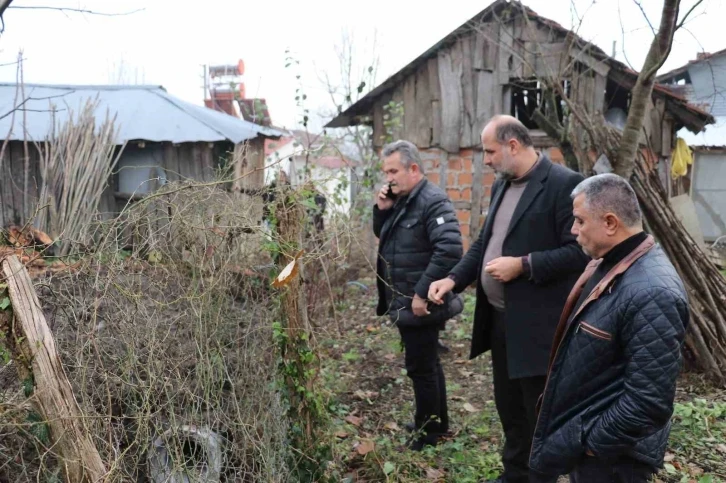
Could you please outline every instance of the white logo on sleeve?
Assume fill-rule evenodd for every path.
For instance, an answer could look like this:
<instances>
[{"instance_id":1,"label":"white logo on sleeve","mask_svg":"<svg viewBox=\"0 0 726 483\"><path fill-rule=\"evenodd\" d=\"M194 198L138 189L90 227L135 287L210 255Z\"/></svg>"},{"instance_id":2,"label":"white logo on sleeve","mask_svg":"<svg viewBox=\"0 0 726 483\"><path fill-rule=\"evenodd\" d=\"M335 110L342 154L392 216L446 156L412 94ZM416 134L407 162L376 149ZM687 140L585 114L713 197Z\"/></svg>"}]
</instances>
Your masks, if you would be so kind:
<instances>
[{"instance_id":1,"label":"white logo on sleeve","mask_svg":"<svg viewBox=\"0 0 726 483\"><path fill-rule=\"evenodd\" d=\"M438 224L439 225L445 224L444 223L444 218L442 217L438 217L436 220Z\"/></svg>"}]
</instances>

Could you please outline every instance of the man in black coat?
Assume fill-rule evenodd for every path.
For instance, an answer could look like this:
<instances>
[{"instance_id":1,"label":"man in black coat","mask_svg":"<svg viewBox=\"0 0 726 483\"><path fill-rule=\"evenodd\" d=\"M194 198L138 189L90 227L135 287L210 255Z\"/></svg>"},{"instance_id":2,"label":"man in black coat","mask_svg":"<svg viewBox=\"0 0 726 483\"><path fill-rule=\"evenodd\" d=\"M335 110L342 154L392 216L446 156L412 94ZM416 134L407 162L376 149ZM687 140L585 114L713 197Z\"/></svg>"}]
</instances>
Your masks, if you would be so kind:
<instances>
[{"instance_id":1,"label":"man in black coat","mask_svg":"<svg viewBox=\"0 0 726 483\"><path fill-rule=\"evenodd\" d=\"M576 187L572 194L575 220L572 230L582 248L594 259L575 285L564 308L555 337L546 388L543 395L530 461L532 471L552 476L537 481L556 482L556 475L569 473L572 483L624 482L645 483L662 466L669 433L677 377L681 366L681 351L689 318L688 298L681 280L665 254L643 230L641 213L636 195L626 180L611 173L589 178Z\"/></svg>"},{"instance_id":2,"label":"man in black coat","mask_svg":"<svg viewBox=\"0 0 726 483\"><path fill-rule=\"evenodd\" d=\"M579 247L570 231L572 216L570 193L583 178L580 174L551 162L546 155L535 150L527 128L512 116L495 116L485 127L482 134L485 164L495 170L497 178L493 186L489 212L479 237L461 261L447 277L430 285L428 298L435 303L440 303L446 293L461 291L474 281L478 286L470 358L491 349L496 407L506 434L502 457L505 471L499 481L519 483L529 480L528 458L536 420L535 405L544 388L548 357L560 313L570 290L589 260Z\"/></svg>"},{"instance_id":3,"label":"man in black coat","mask_svg":"<svg viewBox=\"0 0 726 483\"><path fill-rule=\"evenodd\" d=\"M441 306L429 307L426 299L430 283L446 275L461 258L463 250L460 229L453 206L443 191L425 178L417 147L408 141L397 141L382 148L383 168L387 183L381 188L373 212L373 230L379 241L377 265L378 315L388 314L399 329L404 347L407 374L413 383L416 409L414 427L416 434L409 446L419 451L425 444L436 444L440 435L448 431L448 419L445 380L437 349L438 335L446 320L463 308L460 297L448 297Z\"/></svg>"}]
</instances>

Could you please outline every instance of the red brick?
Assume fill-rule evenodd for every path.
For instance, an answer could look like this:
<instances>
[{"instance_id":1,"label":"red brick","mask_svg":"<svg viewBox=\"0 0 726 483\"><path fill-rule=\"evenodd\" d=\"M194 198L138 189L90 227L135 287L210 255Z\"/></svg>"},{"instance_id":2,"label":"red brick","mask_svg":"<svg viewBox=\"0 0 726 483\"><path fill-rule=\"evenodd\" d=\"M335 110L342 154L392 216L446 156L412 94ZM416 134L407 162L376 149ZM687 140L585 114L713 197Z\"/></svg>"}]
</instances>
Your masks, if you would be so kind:
<instances>
[{"instance_id":1,"label":"red brick","mask_svg":"<svg viewBox=\"0 0 726 483\"><path fill-rule=\"evenodd\" d=\"M453 201L457 201L461 200L461 192L457 189L447 189L447 194L450 200Z\"/></svg>"},{"instance_id":2,"label":"red brick","mask_svg":"<svg viewBox=\"0 0 726 483\"><path fill-rule=\"evenodd\" d=\"M447 187L455 187L456 185L456 175L453 173L448 173L447 178Z\"/></svg>"},{"instance_id":3,"label":"red brick","mask_svg":"<svg viewBox=\"0 0 726 483\"><path fill-rule=\"evenodd\" d=\"M560 149L556 147L551 147L549 150L549 156L551 160L552 161L556 163L561 164L564 159L563 155Z\"/></svg>"},{"instance_id":4,"label":"red brick","mask_svg":"<svg viewBox=\"0 0 726 483\"><path fill-rule=\"evenodd\" d=\"M465 172L473 172L473 162L472 158L463 158L463 168Z\"/></svg>"},{"instance_id":5,"label":"red brick","mask_svg":"<svg viewBox=\"0 0 726 483\"><path fill-rule=\"evenodd\" d=\"M438 173L428 173L426 176L428 180L434 184L436 184L438 185L440 181L440 174Z\"/></svg>"},{"instance_id":6,"label":"red brick","mask_svg":"<svg viewBox=\"0 0 726 483\"><path fill-rule=\"evenodd\" d=\"M465 254L468 250L470 246L470 243L469 238L463 238L463 249Z\"/></svg>"},{"instance_id":7,"label":"red brick","mask_svg":"<svg viewBox=\"0 0 726 483\"><path fill-rule=\"evenodd\" d=\"M474 174L465 172L458 175L458 183L463 186L466 185L472 185L473 181L473 175Z\"/></svg>"},{"instance_id":8,"label":"red brick","mask_svg":"<svg viewBox=\"0 0 726 483\"><path fill-rule=\"evenodd\" d=\"M448 160L448 169L452 170L459 171L462 169L463 164L461 159L459 158L453 158Z\"/></svg>"},{"instance_id":9,"label":"red brick","mask_svg":"<svg viewBox=\"0 0 726 483\"><path fill-rule=\"evenodd\" d=\"M460 228L462 236L464 236L468 237L470 233L470 228L469 224L460 224Z\"/></svg>"},{"instance_id":10,"label":"red brick","mask_svg":"<svg viewBox=\"0 0 726 483\"><path fill-rule=\"evenodd\" d=\"M473 150L471 149L462 149L464 150L460 150L459 155L463 158L467 158L465 157L472 158L473 156Z\"/></svg>"},{"instance_id":11,"label":"red brick","mask_svg":"<svg viewBox=\"0 0 726 483\"><path fill-rule=\"evenodd\" d=\"M470 188L466 188L462 190L461 191L461 199L467 201L471 201L472 195L471 190Z\"/></svg>"},{"instance_id":12,"label":"red brick","mask_svg":"<svg viewBox=\"0 0 726 483\"><path fill-rule=\"evenodd\" d=\"M460 209L458 210L457 211L457 219L458 219L460 223L469 223L470 221L470 211L468 210Z\"/></svg>"}]
</instances>

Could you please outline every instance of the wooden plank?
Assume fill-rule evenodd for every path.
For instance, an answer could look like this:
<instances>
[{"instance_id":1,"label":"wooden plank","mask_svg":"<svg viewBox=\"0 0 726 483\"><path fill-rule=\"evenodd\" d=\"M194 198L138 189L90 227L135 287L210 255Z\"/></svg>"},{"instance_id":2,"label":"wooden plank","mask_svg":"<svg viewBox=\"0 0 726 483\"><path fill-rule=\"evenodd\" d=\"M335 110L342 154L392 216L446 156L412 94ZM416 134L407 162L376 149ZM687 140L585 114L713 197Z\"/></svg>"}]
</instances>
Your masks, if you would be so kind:
<instances>
[{"instance_id":1,"label":"wooden plank","mask_svg":"<svg viewBox=\"0 0 726 483\"><path fill-rule=\"evenodd\" d=\"M412 142L421 148L430 147L432 143L432 98L429 80L428 64L426 64L417 70L415 77L415 107L417 115L415 122L414 134L411 139Z\"/></svg>"},{"instance_id":2,"label":"wooden plank","mask_svg":"<svg viewBox=\"0 0 726 483\"><path fill-rule=\"evenodd\" d=\"M11 181L9 163L10 154L6 147L6 149L0 161L0 228L6 228L12 224L12 202Z\"/></svg>"},{"instance_id":3,"label":"wooden plank","mask_svg":"<svg viewBox=\"0 0 726 483\"><path fill-rule=\"evenodd\" d=\"M672 155L673 143L674 122L672 116L666 112L661 127L661 144L662 148L661 151L661 155L665 157L669 157Z\"/></svg>"},{"instance_id":4,"label":"wooden plank","mask_svg":"<svg viewBox=\"0 0 726 483\"><path fill-rule=\"evenodd\" d=\"M415 75L409 75L403 82L401 87L403 96L404 108L402 138L411 141L415 136L417 112L416 111L416 92Z\"/></svg>"},{"instance_id":5,"label":"wooden plank","mask_svg":"<svg viewBox=\"0 0 726 483\"><path fill-rule=\"evenodd\" d=\"M405 119L405 111L404 109L403 115L404 119L400 119L392 125L392 128L390 134L392 141L398 140L403 138L403 123ZM391 101L397 105L403 105L405 109L403 86L400 84L393 89L392 97Z\"/></svg>"},{"instance_id":6,"label":"wooden plank","mask_svg":"<svg viewBox=\"0 0 726 483\"><path fill-rule=\"evenodd\" d=\"M603 60L598 60L587 52L574 45L569 49L569 54L571 58L582 63L598 74L603 76L607 76L610 70L609 65Z\"/></svg>"},{"instance_id":7,"label":"wooden plank","mask_svg":"<svg viewBox=\"0 0 726 483\"><path fill-rule=\"evenodd\" d=\"M510 22L509 24L500 24L499 29L500 34L499 37L498 53L497 58L497 70L499 77L499 82L502 86L508 84L510 79L510 63L514 64L514 37L513 26Z\"/></svg>"},{"instance_id":8,"label":"wooden plank","mask_svg":"<svg viewBox=\"0 0 726 483\"><path fill-rule=\"evenodd\" d=\"M567 68L567 53L570 45L566 42L553 42L551 43L528 43L526 47L534 52L535 62L535 72L538 77L560 78L564 76Z\"/></svg>"},{"instance_id":9,"label":"wooden plank","mask_svg":"<svg viewBox=\"0 0 726 483\"><path fill-rule=\"evenodd\" d=\"M593 103L594 111L604 114L605 110L605 95L607 83L607 79L606 77L596 73L595 75L593 91Z\"/></svg>"},{"instance_id":10,"label":"wooden plank","mask_svg":"<svg viewBox=\"0 0 726 483\"><path fill-rule=\"evenodd\" d=\"M383 103L382 99L378 99L375 103L373 107L373 147L379 147L383 146L385 135L385 128L383 116L384 113L383 108Z\"/></svg>"},{"instance_id":11,"label":"wooden plank","mask_svg":"<svg viewBox=\"0 0 726 483\"><path fill-rule=\"evenodd\" d=\"M215 177L215 170L213 153L214 145L211 143L202 143L202 149L203 163L205 175L205 181L213 181Z\"/></svg>"},{"instance_id":12,"label":"wooden plank","mask_svg":"<svg viewBox=\"0 0 726 483\"><path fill-rule=\"evenodd\" d=\"M442 116L440 139L440 144L443 149L449 152L458 152L462 129L462 89L461 82L462 68L460 60L456 58L456 49L444 49L438 53L438 64L439 82L441 93L441 106Z\"/></svg>"},{"instance_id":13,"label":"wooden plank","mask_svg":"<svg viewBox=\"0 0 726 483\"><path fill-rule=\"evenodd\" d=\"M431 97L431 122L432 126L431 135L431 146L439 146L441 142L442 123L441 92L438 69L438 57L433 57L427 61L427 68L429 79L429 89Z\"/></svg>"},{"instance_id":14,"label":"wooden plank","mask_svg":"<svg viewBox=\"0 0 726 483\"><path fill-rule=\"evenodd\" d=\"M11 188L13 200L12 204L15 223L21 225L25 223L23 185L24 157L23 142L11 142L8 146L10 153L10 168Z\"/></svg>"},{"instance_id":15,"label":"wooden plank","mask_svg":"<svg viewBox=\"0 0 726 483\"><path fill-rule=\"evenodd\" d=\"M478 135L476 131L477 120L476 115L476 91L477 87L474 83L474 71L472 63L472 41L474 40L470 35L459 40L456 45L456 49L460 54L462 61L462 74L461 78L462 94L462 135L460 141L460 148L467 148L478 144Z\"/></svg>"},{"instance_id":16,"label":"wooden plank","mask_svg":"<svg viewBox=\"0 0 726 483\"><path fill-rule=\"evenodd\" d=\"M470 236L471 241L477 240L479 228L481 222L482 200L484 196L483 166L483 151L474 150L473 164L472 201L470 216Z\"/></svg>"},{"instance_id":17,"label":"wooden plank","mask_svg":"<svg viewBox=\"0 0 726 483\"><path fill-rule=\"evenodd\" d=\"M486 122L495 114L499 112L493 111L494 105L493 99L498 96L501 91L501 87L497 82L495 73L487 71L480 71L476 73L477 81L477 96L476 117L477 121L475 129L477 138L476 142L477 146L480 142L480 135Z\"/></svg>"},{"instance_id":18,"label":"wooden plank","mask_svg":"<svg viewBox=\"0 0 726 483\"><path fill-rule=\"evenodd\" d=\"M663 122L663 118L665 103L662 99L656 99L654 108L650 111L650 120L651 128L649 135L650 145L655 153L659 154L662 153L663 144L662 140Z\"/></svg>"},{"instance_id":19,"label":"wooden plank","mask_svg":"<svg viewBox=\"0 0 726 483\"><path fill-rule=\"evenodd\" d=\"M81 482L102 482L106 476L106 470L92 439L83 414L75 398L72 387L66 375L55 345L54 337L43 314L39 300L27 270L16 256L12 255L2 260L2 270L12 306L12 315L15 320L14 326L15 337L7 337L15 347L14 354L22 355L15 362L19 372L25 373L27 379L32 373L33 389L33 404L37 406L42 418L48 424L53 448L63 463L66 481ZM11 327L10 320L3 320L5 326ZM1 317L9 319L9 313L5 312Z\"/></svg>"},{"instance_id":20,"label":"wooden plank","mask_svg":"<svg viewBox=\"0 0 726 483\"><path fill-rule=\"evenodd\" d=\"M520 39L525 42L546 43L552 42L555 37L551 29L542 25L538 22L536 22L529 20L531 21L526 22L524 27L519 35Z\"/></svg>"}]
</instances>

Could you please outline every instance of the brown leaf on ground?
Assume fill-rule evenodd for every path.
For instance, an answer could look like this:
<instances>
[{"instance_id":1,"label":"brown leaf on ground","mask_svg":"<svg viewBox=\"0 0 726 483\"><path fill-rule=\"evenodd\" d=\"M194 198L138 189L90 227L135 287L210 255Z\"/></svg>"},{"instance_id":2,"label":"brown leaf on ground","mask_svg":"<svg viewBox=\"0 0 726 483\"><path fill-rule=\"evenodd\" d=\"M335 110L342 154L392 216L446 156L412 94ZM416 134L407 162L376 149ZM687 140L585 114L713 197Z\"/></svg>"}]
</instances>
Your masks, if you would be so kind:
<instances>
[{"instance_id":1,"label":"brown leaf on ground","mask_svg":"<svg viewBox=\"0 0 726 483\"><path fill-rule=\"evenodd\" d=\"M384 429L390 430L393 431L400 431L400 429L396 422L389 422L384 425Z\"/></svg>"},{"instance_id":2,"label":"brown leaf on ground","mask_svg":"<svg viewBox=\"0 0 726 483\"><path fill-rule=\"evenodd\" d=\"M334 433L334 435L338 438L343 439L347 437L348 437L348 433L344 431L341 430Z\"/></svg>"},{"instance_id":3,"label":"brown leaf on ground","mask_svg":"<svg viewBox=\"0 0 726 483\"><path fill-rule=\"evenodd\" d=\"M364 456L370 452L374 451L375 447L374 441L370 440L364 440L360 442L361 443L357 446L356 451L362 456Z\"/></svg>"},{"instance_id":4,"label":"brown leaf on ground","mask_svg":"<svg viewBox=\"0 0 726 483\"><path fill-rule=\"evenodd\" d=\"M474 413L480 411L468 402L463 405L464 410L468 411L466 412Z\"/></svg>"},{"instance_id":5,"label":"brown leaf on ground","mask_svg":"<svg viewBox=\"0 0 726 483\"><path fill-rule=\"evenodd\" d=\"M344 420L354 426L358 427L360 426L362 422L362 418L351 415L348 415Z\"/></svg>"},{"instance_id":6,"label":"brown leaf on ground","mask_svg":"<svg viewBox=\"0 0 726 483\"><path fill-rule=\"evenodd\" d=\"M444 481L445 475L446 474L442 471L434 468L427 468L426 471L426 477L428 480L435 481Z\"/></svg>"}]
</instances>

